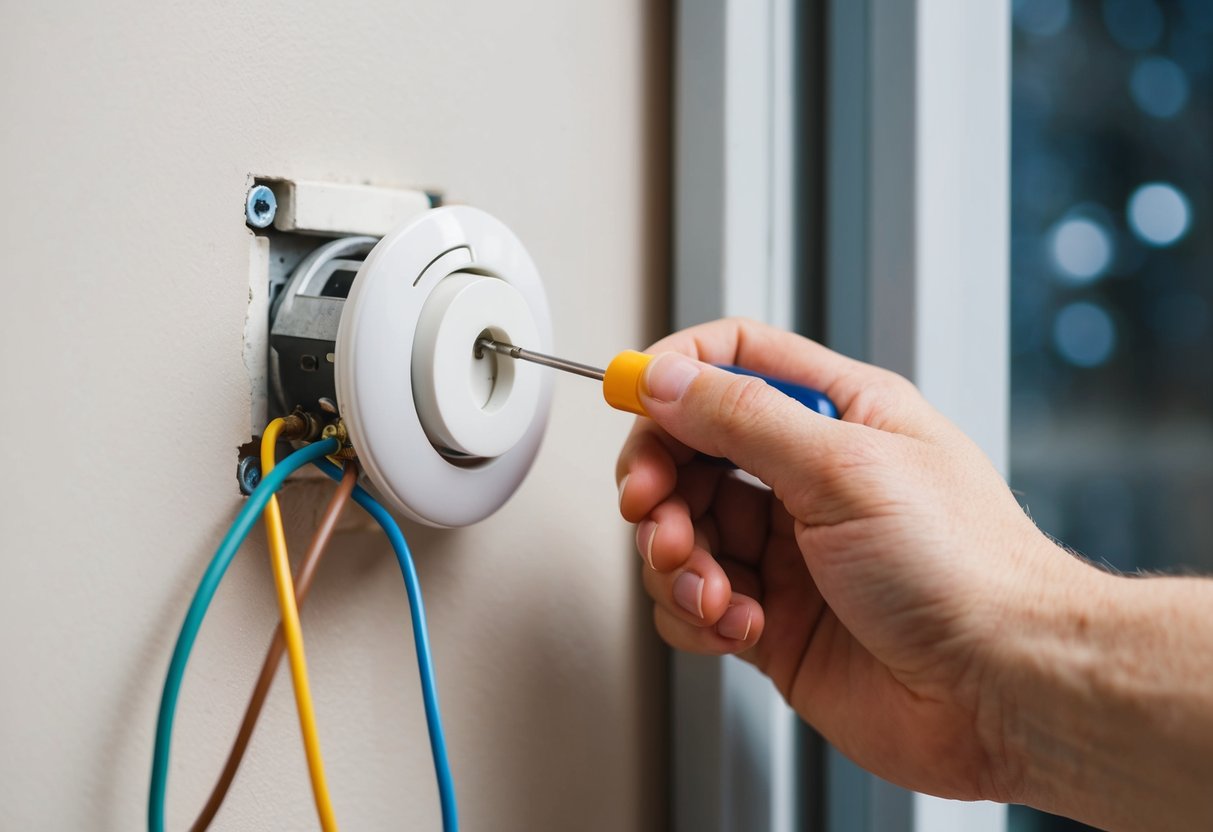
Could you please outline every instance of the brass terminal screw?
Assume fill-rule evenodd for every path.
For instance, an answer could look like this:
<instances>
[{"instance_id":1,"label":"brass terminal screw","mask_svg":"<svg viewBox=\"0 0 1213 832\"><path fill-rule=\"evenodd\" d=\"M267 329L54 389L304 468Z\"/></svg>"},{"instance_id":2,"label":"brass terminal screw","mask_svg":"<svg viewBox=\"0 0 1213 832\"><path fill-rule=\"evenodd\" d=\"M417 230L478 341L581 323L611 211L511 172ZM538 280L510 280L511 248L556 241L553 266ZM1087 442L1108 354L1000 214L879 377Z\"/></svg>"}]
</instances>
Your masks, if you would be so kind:
<instances>
[{"instance_id":1,"label":"brass terminal screw","mask_svg":"<svg viewBox=\"0 0 1213 832\"><path fill-rule=\"evenodd\" d=\"M339 450L330 456L339 459L355 459L357 455L350 442L347 430L343 421L339 419L335 422L325 426L322 432L322 439L335 438L339 443Z\"/></svg>"}]
</instances>

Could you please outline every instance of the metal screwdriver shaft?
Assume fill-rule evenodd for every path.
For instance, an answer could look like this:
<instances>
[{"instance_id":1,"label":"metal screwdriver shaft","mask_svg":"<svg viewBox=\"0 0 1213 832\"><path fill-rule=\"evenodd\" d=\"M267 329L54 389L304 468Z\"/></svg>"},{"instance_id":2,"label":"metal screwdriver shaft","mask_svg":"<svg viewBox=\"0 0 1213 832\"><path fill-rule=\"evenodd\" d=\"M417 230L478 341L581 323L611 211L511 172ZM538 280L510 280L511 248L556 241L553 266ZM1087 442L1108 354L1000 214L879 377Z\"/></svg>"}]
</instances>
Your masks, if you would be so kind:
<instances>
[{"instance_id":1,"label":"metal screwdriver shaft","mask_svg":"<svg viewBox=\"0 0 1213 832\"><path fill-rule=\"evenodd\" d=\"M600 381L604 399L612 408L642 416L648 416L645 374L655 355L631 350L624 350L613 357L605 370L539 353L489 338L480 338L475 341L474 354L479 359L487 350L512 358L527 361ZM838 418L837 407L824 393L806 386L739 367L717 364L720 369L736 374L758 377L777 390L814 411L830 418Z\"/></svg>"},{"instance_id":2,"label":"metal screwdriver shaft","mask_svg":"<svg viewBox=\"0 0 1213 832\"><path fill-rule=\"evenodd\" d=\"M485 350L492 351L508 357L527 361L600 381L604 380L605 370L588 365L570 361L532 351L506 343L486 338L481 338L476 341L476 349L477 357Z\"/></svg>"}]
</instances>

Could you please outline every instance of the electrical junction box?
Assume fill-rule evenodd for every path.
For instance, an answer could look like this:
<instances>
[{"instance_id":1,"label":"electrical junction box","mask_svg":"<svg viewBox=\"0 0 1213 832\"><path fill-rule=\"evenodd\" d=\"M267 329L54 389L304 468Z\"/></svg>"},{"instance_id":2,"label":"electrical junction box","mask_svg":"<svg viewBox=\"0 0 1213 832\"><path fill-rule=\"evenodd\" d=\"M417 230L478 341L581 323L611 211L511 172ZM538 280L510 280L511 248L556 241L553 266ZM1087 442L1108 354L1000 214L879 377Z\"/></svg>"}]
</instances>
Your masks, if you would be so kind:
<instances>
[{"instance_id":1,"label":"electrical junction box","mask_svg":"<svg viewBox=\"0 0 1213 832\"><path fill-rule=\"evenodd\" d=\"M537 269L522 244L504 224L481 210L465 206L434 207L437 198L426 192L279 180L257 180L246 196L246 220L256 231L250 270L250 299L261 295L265 303L250 302L244 357L254 389L254 434L273 416L298 411L347 437L371 485L386 502L411 519L434 526L459 526L477 522L497 510L519 486L536 456L550 408L552 379L538 367L476 349L477 338L489 337L544 352L552 352L550 313Z\"/></svg>"}]
</instances>

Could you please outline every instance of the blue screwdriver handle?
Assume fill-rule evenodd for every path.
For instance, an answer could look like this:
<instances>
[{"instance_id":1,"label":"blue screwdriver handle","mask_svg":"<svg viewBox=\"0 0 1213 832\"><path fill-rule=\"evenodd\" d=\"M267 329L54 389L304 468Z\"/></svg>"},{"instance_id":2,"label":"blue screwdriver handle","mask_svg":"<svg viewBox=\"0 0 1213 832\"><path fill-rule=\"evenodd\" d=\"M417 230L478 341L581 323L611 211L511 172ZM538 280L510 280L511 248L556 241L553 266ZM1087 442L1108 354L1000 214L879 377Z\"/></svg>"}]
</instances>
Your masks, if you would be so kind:
<instances>
[{"instance_id":1,"label":"blue screwdriver handle","mask_svg":"<svg viewBox=\"0 0 1213 832\"><path fill-rule=\"evenodd\" d=\"M756 377L815 412L831 418L838 418L838 410L832 400L819 390L763 374L749 369L731 365L715 365L719 368L735 374ZM696 455L699 461L726 467L736 468L736 464L725 458L701 454Z\"/></svg>"},{"instance_id":2,"label":"blue screwdriver handle","mask_svg":"<svg viewBox=\"0 0 1213 832\"><path fill-rule=\"evenodd\" d=\"M735 374L755 377L763 380L769 385L814 411L830 418L838 418L837 406L823 393L815 389L770 376L748 369L731 365L715 365L722 369Z\"/></svg>"}]
</instances>

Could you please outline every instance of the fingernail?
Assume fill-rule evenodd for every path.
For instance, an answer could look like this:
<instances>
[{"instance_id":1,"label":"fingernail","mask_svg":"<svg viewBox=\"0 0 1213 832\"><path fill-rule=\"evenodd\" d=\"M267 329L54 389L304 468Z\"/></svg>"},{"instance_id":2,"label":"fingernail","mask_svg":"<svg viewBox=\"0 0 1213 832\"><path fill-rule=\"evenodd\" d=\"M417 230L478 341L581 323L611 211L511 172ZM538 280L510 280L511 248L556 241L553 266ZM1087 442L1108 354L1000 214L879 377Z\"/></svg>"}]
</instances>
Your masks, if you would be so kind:
<instances>
[{"instance_id":1,"label":"fingernail","mask_svg":"<svg viewBox=\"0 0 1213 832\"><path fill-rule=\"evenodd\" d=\"M673 587L673 596L675 600L682 608L698 617L703 619L702 599L704 584L704 579L692 572L683 572L675 581Z\"/></svg>"},{"instance_id":2,"label":"fingernail","mask_svg":"<svg viewBox=\"0 0 1213 832\"><path fill-rule=\"evenodd\" d=\"M630 477L630 474L624 477L620 482L618 488L618 502L620 510L622 510L622 504L627 484Z\"/></svg>"},{"instance_id":3,"label":"fingernail","mask_svg":"<svg viewBox=\"0 0 1213 832\"><path fill-rule=\"evenodd\" d=\"M719 635L725 638L741 641L745 641L749 634L752 624L752 611L747 605L732 605L726 611L717 624L716 628Z\"/></svg>"},{"instance_id":4,"label":"fingernail","mask_svg":"<svg viewBox=\"0 0 1213 832\"><path fill-rule=\"evenodd\" d=\"M647 367L645 375L645 387L650 397L663 402L674 402L679 400L693 381L701 371L701 365L688 357L674 353L667 353L658 356Z\"/></svg>"},{"instance_id":5,"label":"fingernail","mask_svg":"<svg viewBox=\"0 0 1213 832\"><path fill-rule=\"evenodd\" d=\"M652 551L653 545L659 524L651 520L645 520L637 526L636 543L638 550L642 555L651 569L654 568L653 564Z\"/></svg>"}]
</instances>

